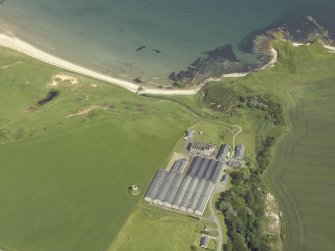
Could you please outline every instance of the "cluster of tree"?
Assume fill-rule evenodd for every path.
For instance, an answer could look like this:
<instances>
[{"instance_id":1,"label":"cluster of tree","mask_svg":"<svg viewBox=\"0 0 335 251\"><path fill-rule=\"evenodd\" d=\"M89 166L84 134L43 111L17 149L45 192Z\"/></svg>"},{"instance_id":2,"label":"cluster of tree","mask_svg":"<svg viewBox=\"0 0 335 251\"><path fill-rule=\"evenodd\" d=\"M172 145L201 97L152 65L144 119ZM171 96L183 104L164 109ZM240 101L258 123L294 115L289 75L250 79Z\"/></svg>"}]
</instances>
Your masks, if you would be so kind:
<instances>
[{"instance_id":1,"label":"cluster of tree","mask_svg":"<svg viewBox=\"0 0 335 251\"><path fill-rule=\"evenodd\" d=\"M271 250L272 237L264 234L263 223L265 219L265 201L266 197L258 169L251 169L245 168L231 173L233 187L221 194L220 198L217 205L224 215L226 224L228 229L227 232L229 239L228 243L223 246L226 251L235 251L260 250L264 251Z\"/></svg>"},{"instance_id":2,"label":"cluster of tree","mask_svg":"<svg viewBox=\"0 0 335 251\"><path fill-rule=\"evenodd\" d=\"M275 142L275 138L271 136L267 136L265 139L258 142L256 152L256 158L260 173L262 173L265 169L268 164L269 164L270 160L270 151L271 147L274 143Z\"/></svg>"},{"instance_id":3,"label":"cluster of tree","mask_svg":"<svg viewBox=\"0 0 335 251\"><path fill-rule=\"evenodd\" d=\"M273 123L276 125L282 125L284 121L283 118L281 105L271 100L270 96L253 95L250 95L246 96L240 96L239 99L240 102L239 107L243 107L243 103L245 103L247 107L265 111L266 112L265 119L272 119Z\"/></svg>"}]
</instances>

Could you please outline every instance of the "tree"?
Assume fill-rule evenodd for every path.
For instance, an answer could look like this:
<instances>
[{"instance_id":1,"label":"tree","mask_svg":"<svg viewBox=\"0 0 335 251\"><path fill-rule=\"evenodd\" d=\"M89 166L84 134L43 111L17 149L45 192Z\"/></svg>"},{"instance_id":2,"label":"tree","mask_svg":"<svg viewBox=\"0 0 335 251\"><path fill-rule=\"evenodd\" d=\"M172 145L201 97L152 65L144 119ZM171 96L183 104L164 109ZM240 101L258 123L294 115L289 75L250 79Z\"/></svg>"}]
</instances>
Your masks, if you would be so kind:
<instances>
[{"instance_id":1,"label":"tree","mask_svg":"<svg viewBox=\"0 0 335 251\"><path fill-rule=\"evenodd\" d=\"M192 244L191 249L192 251L196 251L198 249L197 246L193 245Z\"/></svg>"}]
</instances>

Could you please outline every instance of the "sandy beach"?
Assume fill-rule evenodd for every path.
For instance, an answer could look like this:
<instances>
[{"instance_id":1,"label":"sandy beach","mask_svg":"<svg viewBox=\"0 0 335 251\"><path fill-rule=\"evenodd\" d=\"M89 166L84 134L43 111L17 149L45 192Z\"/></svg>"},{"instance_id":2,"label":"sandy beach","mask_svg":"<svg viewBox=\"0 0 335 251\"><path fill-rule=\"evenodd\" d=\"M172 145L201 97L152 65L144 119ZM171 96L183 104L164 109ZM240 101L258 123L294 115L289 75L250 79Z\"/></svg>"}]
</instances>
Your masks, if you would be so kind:
<instances>
[{"instance_id":1,"label":"sandy beach","mask_svg":"<svg viewBox=\"0 0 335 251\"><path fill-rule=\"evenodd\" d=\"M218 78L211 78L207 79L200 84L197 88L189 89L168 89L148 88L142 87L142 90L139 90L139 86L131 82L124 80L108 76L102 74L83 67L69 62L49 54L17 38L13 36L6 34L0 34L0 46L12 49L39 60L44 62L58 67L67 70L97 79L113 84L117 85L126 89L134 93L141 95L194 95L209 82L216 82L222 80L223 78L236 77L243 77L248 75L248 72L242 73L238 73L224 74ZM278 52L273 48L271 48L271 52L273 56L269 63L268 63L260 69L263 70L271 67L275 64L278 59Z\"/></svg>"},{"instance_id":2,"label":"sandy beach","mask_svg":"<svg viewBox=\"0 0 335 251\"><path fill-rule=\"evenodd\" d=\"M328 45L324 45L325 48L329 50L333 53L335 53L335 47L333 46Z\"/></svg>"},{"instance_id":3,"label":"sandy beach","mask_svg":"<svg viewBox=\"0 0 335 251\"><path fill-rule=\"evenodd\" d=\"M272 47L271 46L270 50L272 57L270 61L265 65L263 67L262 66L260 70L263 70L274 67L274 66L278 59L278 51Z\"/></svg>"},{"instance_id":4,"label":"sandy beach","mask_svg":"<svg viewBox=\"0 0 335 251\"><path fill-rule=\"evenodd\" d=\"M23 41L17 38L4 34L0 34L0 46L12 49L44 62L58 67L67 70L87 76L114 84L124 88L132 92L136 93L138 90L138 85L135 84L128 81L123 80L104 75L100 73L87 69L83 67L66 61L57 57L51 55Z\"/></svg>"},{"instance_id":5,"label":"sandy beach","mask_svg":"<svg viewBox=\"0 0 335 251\"><path fill-rule=\"evenodd\" d=\"M81 74L87 76L113 84L117 85L140 95L194 95L209 82L216 82L220 81L224 78L239 77L246 77L250 72L225 74L217 78L209 78L202 82L197 88L189 89L168 89L150 88L142 87L139 91L139 86L131 82L124 80L108 76L72 63L49 54L11 35L5 34L0 34L0 46L12 49L39 60L66 70ZM276 49L270 48L272 56L271 60L265 65L260 68L260 70L264 70L274 66L278 59L278 53ZM335 47L326 45L323 46L332 52L335 52ZM294 46L300 46L300 44L294 44Z\"/></svg>"}]
</instances>

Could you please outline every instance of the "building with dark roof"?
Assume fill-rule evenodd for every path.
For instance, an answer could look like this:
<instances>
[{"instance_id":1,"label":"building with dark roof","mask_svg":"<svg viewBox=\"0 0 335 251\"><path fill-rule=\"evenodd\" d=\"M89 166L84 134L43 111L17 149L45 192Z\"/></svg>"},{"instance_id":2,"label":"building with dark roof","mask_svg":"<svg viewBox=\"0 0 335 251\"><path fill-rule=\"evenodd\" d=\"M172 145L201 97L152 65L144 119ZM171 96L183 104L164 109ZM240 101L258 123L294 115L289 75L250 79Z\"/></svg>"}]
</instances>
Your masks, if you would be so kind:
<instances>
[{"instance_id":1,"label":"building with dark roof","mask_svg":"<svg viewBox=\"0 0 335 251\"><path fill-rule=\"evenodd\" d=\"M191 153L200 154L200 155L209 156L213 155L213 154L215 150L215 146L211 144L206 143L204 142L196 141L192 143L189 150L190 150Z\"/></svg>"},{"instance_id":2,"label":"building with dark roof","mask_svg":"<svg viewBox=\"0 0 335 251\"><path fill-rule=\"evenodd\" d=\"M205 235L201 237L200 242L200 247L203 248L208 248L209 241L209 237L206 235Z\"/></svg>"},{"instance_id":3,"label":"building with dark roof","mask_svg":"<svg viewBox=\"0 0 335 251\"><path fill-rule=\"evenodd\" d=\"M214 183L216 183L223 166L223 163L219 161L214 159L210 159L198 156L194 157L189 168L187 172L187 175L189 175L193 177L197 177L200 179L210 180Z\"/></svg>"},{"instance_id":4,"label":"building with dark roof","mask_svg":"<svg viewBox=\"0 0 335 251\"><path fill-rule=\"evenodd\" d=\"M245 152L246 148L245 145L241 144L240 144L236 146L234 158L237 159L243 159Z\"/></svg>"},{"instance_id":5,"label":"building with dark roof","mask_svg":"<svg viewBox=\"0 0 335 251\"><path fill-rule=\"evenodd\" d=\"M221 167L208 159L205 159L206 162L214 163L211 167L200 176L185 175L175 172L171 172L164 170L158 170L144 197L145 200L156 205L162 206L194 214L199 216L203 215L211 194L214 188L215 181L217 178L216 172L219 172Z\"/></svg>"},{"instance_id":6,"label":"building with dark roof","mask_svg":"<svg viewBox=\"0 0 335 251\"><path fill-rule=\"evenodd\" d=\"M224 160L222 161L226 160L228 154L230 149L231 149L231 145L227 144L222 144L218 153L216 159L220 160Z\"/></svg>"},{"instance_id":7,"label":"building with dark roof","mask_svg":"<svg viewBox=\"0 0 335 251\"><path fill-rule=\"evenodd\" d=\"M152 202L152 201L154 198L164 179L167 172L163 170L158 170L155 176L153 181L150 185L147 191L144 199L148 201L148 202Z\"/></svg>"},{"instance_id":8,"label":"building with dark roof","mask_svg":"<svg viewBox=\"0 0 335 251\"><path fill-rule=\"evenodd\" d=\"M187 159L185 158L181 158L183 159L176 160L173 165L171 169L172 172L175 172L182 173L187 164Z\"/></svg>"}]
</instances>

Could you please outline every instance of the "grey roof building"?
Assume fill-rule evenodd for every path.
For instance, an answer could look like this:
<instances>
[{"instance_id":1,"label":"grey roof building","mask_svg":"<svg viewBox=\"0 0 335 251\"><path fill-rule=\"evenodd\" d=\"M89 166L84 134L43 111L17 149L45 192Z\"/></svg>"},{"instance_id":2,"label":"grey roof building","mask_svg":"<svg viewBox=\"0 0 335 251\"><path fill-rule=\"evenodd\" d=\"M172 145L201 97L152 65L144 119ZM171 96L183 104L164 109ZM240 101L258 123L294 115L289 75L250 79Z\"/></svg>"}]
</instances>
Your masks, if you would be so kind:
<instances>
[{"instance_id":1,"label":"grey roof building","mask_svg":"<svg viewBox=\"0 0 335 251\"><path fill-rule=\"evenodd\" d=\"M176 173L171 172L167 172L163 181L159 189L154 198L153 203L160 205L163 205L164 199L173 180L176 175Z\"/></svg>"},{"instance_id":2,"label":"grey roof building","mask_svg":"<svg viewBox=\"0 0 335 251\"><path fill-rule=\"evenodd\" d=\"M201 196L203 190L206 184L206 180L202 179L200 179L195 190L194 194L193 194L191 199L189 203L187 208L187 212L192 213L194 213L196 207Z\"/></svg>"},{"instance_id":3,"label":"grey roof building","mask_svg":"<svg viewBox=\"0 0 335 251\"><path fill-rule=\"evenodd\" d=\"M211 181L207 181L205 186L199 198L198 202L194 211L195 214L200 216L203 215L204 211L209 200L211 194L214 188L214 183Z\"/></svg>"},{"instance_id":4,"label":"grey roof building","mask_svg":"<svg viewBox=\"0 0 335 251\"><path fill-rule=\"evenodd\" d=\"M190 147L190 152L193 153L200 154L205 156L209 156L213 155L213 154L215 150L215 146L204 142L196 141L195 142L194 141Z\"/></svg>"},{"instance_id":5,"label":"grey roof building","mask_svg":"<svg viewBox=\"0 0 335 251\"><path fill-rule=\"evenodd\" d=\"M211 181L207 181L203 179L199 179L198 177L186 176L176 173L169 172L164 170L160 170L156 175L145 196L145 200L156 205L162 206L198 215L198 216L202 216L212 191L214 187L214 183Z\"/></svg>"},{"instance_id":6,"label":"grey roof building","mask_svg":"<svg viewBox=\"0 0 335 251\"><path fill-rule=\"evenodd\" d=\"M183 211L187 211L188 206L198 184L199 180L198 178L193 178L190 185L189 185L185 194L180 205L180 209Z\"/></svg>"},{"instance_id":7,"label":"grey roof building","mask_svg":"<svg viewBox=\"0 0 335 251\"><path fill-rule=\"evenodd\" d=\"M193 177L198 177L199 179L203 179L210 180L215 183L217 180L221 170L222 170L223 164L223 163L217 160L213 159L204 158L199 156L195 156L197 157L194 157L188 170L187 175L189 175Z\"/></svg>"},{"instance_id":8,"label":"grey roof building","mask_svg":"<svg viewBox=\"0 0 335 251\"><path fill-rule=\"evenodd\" d=\"M158 170L155 176L153 181L149 187L147 191L144 199L148 201L148 202L152 202L152 201L161 185L161 184L163 181L167 172L166 172L163 170Z\"/></svg>"},{"instance_id":9,"label":"grey roof building","mask_svg":"<svg viewBox=\"0 0 335 251\"><path fill-rule=\"evenodd\" d=\"M175 179L172 183L165 198L164 199L164 206L168 207L172 207L172 204L175 197L176 196L180 186L182 182L186 176L181 175L177 175Z\"/></svg>"},{"instance_id":10,"label":"grey roof building","mask_svg":"<svg viewBox=\"0 0 335 251\"><path fill-rule=\"evenodd\" d=\"M222 144L216 158L219 160L225 160L227 156L230 149L231 149L231 145L227 144Z\"/></svg>"},{"instance_id":11,"label":"grey roof building","mask_svg":"<svg viewBox=\"0 0 335 251\"><path fill-rule=\"evenodd\" d=\"M245 152L246 148L245 145L241 144L240 144L238 145L237 145L235 150L235 154L234 158L239 159L243 159Z\"/></svg>"},{"instance_id":12,"label":"grey roof building","mask_svg":"<svg viewBox=\"0 0 335 251\"><path fill-rule=\"evenodd\" d=\"M200 240L200 247L203 248L207 248L209 243L209 239L208 236L202 236Z\"/></svg>"},{"instance_id":13,"label":"grey roof building","mask_svg":"<svg viewBox=\"0 0 335 251\"><path fill-rule=\"evenodd\" d=\"M185 158L181 158L183 159L176 160L173 165L171 169L172 172L175 172L182 173L187 163L187 159Z\"/></svg>"},{"instance_id":14,"label":"grey roof building","mask_svg":"<svg viewBox=\"0 0 335 251\"><path fill-rule=\"evenodd\" d=\"M188 187L191 183L192 181L192 177L188 176L186 176L181 185L172 203L172 208L180 210L180 204L181 204L185 194L187 191Z\"/></svg>"}]
</instances>

